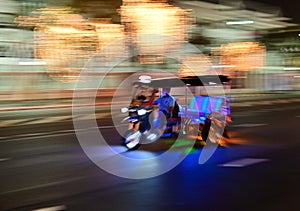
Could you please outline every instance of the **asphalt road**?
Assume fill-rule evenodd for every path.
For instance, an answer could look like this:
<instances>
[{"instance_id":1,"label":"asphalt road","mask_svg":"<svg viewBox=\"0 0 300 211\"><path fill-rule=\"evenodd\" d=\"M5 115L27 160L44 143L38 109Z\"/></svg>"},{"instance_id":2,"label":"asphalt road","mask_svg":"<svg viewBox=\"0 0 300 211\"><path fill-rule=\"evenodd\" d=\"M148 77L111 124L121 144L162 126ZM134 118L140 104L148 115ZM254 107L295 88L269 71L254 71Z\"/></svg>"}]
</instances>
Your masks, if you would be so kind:
<instances>
[{"instance_id":1,"label":"asphalt road","mask_svg":"<svg viewBox=\"0 0 300 211\"><path fill-rule=\"evenodd\" d=\"M18 121L1 128L0 153L0 210L35 210L47 208L51 210L225 210L299 210L298 200L300 193L300 185L299 180L300 174L299 161L300 145L299 124L300 116L298 103L277 104L245 107L233 111L233 122L229 129L230 138L226 147L218 147L211 158L205 164L198 164L199 156L204 150L202 146L196 144L190 152L182 152L180 147L171 152L174 154L186 155L183 161L166 173L146 179L130 179L117 176L102 169L86 155L75 133L70 110L66 109L37 111L26 111L26 113L7 113L1 116L2 120L9 120L12 114ZM108 143L117 154L133 159L146 159L159 156L171 146L173 142L169 139L163 139L148 145L143 145L139 150L127 152L120 144L120 135L116 132L109 118L102 118L97 121L98 127ZM148 163L144 166L130 166L114 164L124 172L132 171L132 174L153 168L153 172L164 167L162 163ZM94 153L104 153L103 149L96 145L92 147ZM52 121L54 114L58 117L65 116L57 121ZM125 128L127 124L119 124L119 128ZM83 137L88 137L90 131L81 131L88 135Z\"/></svg>"}]
</instances>

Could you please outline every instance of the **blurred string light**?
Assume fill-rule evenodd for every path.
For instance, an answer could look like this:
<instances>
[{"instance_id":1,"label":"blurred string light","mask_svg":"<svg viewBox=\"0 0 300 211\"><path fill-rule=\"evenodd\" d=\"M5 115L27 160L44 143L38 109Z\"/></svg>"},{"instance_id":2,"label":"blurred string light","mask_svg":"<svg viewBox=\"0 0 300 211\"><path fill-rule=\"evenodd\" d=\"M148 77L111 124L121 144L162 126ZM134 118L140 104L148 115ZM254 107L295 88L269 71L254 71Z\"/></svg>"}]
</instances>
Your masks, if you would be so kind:
<instances>
[{"instance_id":1,"label":"blurred string light","mask_svg":"<svg viewBox=\"0 0 300 211\"><path fill-rule=\"evenodd\" d=\"M46 62L44 61L20 61L19 60L18 65L29 66L33 66L38 65L36 66L42 65L46 65Z\"/></svg>"},{"instance_id":2,"label":"blurred string light","mask_svg":"<svg viewBox=\"0 0 300 211\"><path fill-rule=\"evenodd\" d=\"M120 10L122 24L112 24L110 19L85 19L70 7L54 7L42 8L35 11L29 16L20 16L15 19L19 26L33 26L35 35L34 39L35 43L35 58L45 61L45 68L51 77L56 80L69 82L75 81L88 58L97 51L105 49L104 54L108 59L119 52L126 52L126 49L133 48L138 49L141 63L153 63L162 62L163 56L167 49L172 49L179 50L181 43L187 40L188 29L190 28L192 20L189 11L170 5L166 1L132 0L124 0ZM104 47L117 40L122 40L127 36L144 35L142 39L136 39L129 43L122 43L116 48L115 44L113 49ZM155 38L154 34L159 35Z\"/></svg>"},{"instance_id":3,"label":"blurred string light","mask_svg":"<svg viewBox=\"0 0 300 211\"><path fill-rule=\"evenodd\" d=\"M111 43L117 41L125 39L124 28L122 25L118 24L113 24L111 23L111 19L107 18L108 19L102 18L92 18L94 19L89 19L89 20L94 27L95 25L95 30L97 34L98 40L99 49L101 50L105 49L105 47ZM119 47L118 45L119 49L111 49L114 51L110 52L110 53L106 51L106 56L114 56L113 54L116 52L123 52L125 46L123 42Z\"/></svg>"},{"instance_id":4,"label":"blurred string light","mask_svg":"<svg viewBox=\"0 0 300 211\"><path fill-rule=\"evenodd\" d=\"M285 70L300 70L300 67L284 67L286 68L282 68Z\"/></svg>"},{"instance_id":5,"label":"blurred string light","mask_svg":"<svg viewBox=\"0 0 300 211\"><path fill-rule=\"evenodd\" d=\"M198 54L194 55L191 55L184 58L184 63L189 65L182 65L180 68L179 76L185 77L183 76L200 75L205 75L214 74L213 69L211 68L213 68L210 57L206 55L202 54Z\"/></svg>"},{"instance_id":6,"label":"blurred string light","mask_svg":"<svg viewBox=\"0 0 300 211\"><path fill-rule=\"evenodd\" d=\"M243 21L229 21L225 23L228 25L241 25L252 24L255 22L250 20L245 20Z\"/></svg>"},{"instance_id":7,"label":"blurred string light","mask_svg":"<svg viewBox=\"0 0 300 211\"><path fill-rule=\"evenodd\" d=\"M34 31L35 35L34 39L35 43L35 53L34 51L35 58L44 60L46 63L45 67L51 77L59 81L68 82L76 80L82 67L91 53L95 52L98 48L98 41L96 32L93 28L81 15L77 14L70 8L62 8L50 7L48 8L42 8L33 12L31 16L21 16L16 19L20 26L35 26Z\"/></svg>"},{"instance_id":8,"label":"blurred string light","mask_svg":"<svg viewBox=\"0 0 300 211\"><path fill-rule=\"evenodd\" d=\"M42 8L33 12L31 16L19 16L15 21L21 26L34 26L34 31L35 35L34 39L35 43L35 58L45 61L45 67L50 76L54 79L64 82L71 82L77 80L81 70L91 55L100 50L115 40L122 39L123 35L124 35L122 26L118 24L112 24L109 19L85 19L80 15L75 13L72 8L50 7L48 8ZM115 53L106 51L106 56L108 57Z\"/></svg>"},{"instance_id":9,"label":"blurred string light","mask_svg":"<svg viewBox=\"0 0 300 211\"><path fill-rule=\"evenodd\" d=\"M258 44L260 43L254 42L236 42L238 43L233 43L225 44L220 47L220 65L227 65L226 72L229 76L230 75L236 71L242 72L254 70L264 66L265 64L266 50L265 46Z\"/></svg>"},{"instance_id":10,"label":"blurred string light","mask_svg":"<svg viewBox=\"0 0 300 211\"><path fill-rule=\"evenodd\" d=\"M179 50L182 43L187 40L188 31L194 21L190 15L190 11L179 8L168 4L167 1L159 0L161 1L141 0L124 0L120 9L121 19L125 27L125 32L127 35L135 38L131 44L138 49L141 63L145 63L149 64L154 63L162 63L164 53L168 50Z\"/></svg>"}]
</instances>

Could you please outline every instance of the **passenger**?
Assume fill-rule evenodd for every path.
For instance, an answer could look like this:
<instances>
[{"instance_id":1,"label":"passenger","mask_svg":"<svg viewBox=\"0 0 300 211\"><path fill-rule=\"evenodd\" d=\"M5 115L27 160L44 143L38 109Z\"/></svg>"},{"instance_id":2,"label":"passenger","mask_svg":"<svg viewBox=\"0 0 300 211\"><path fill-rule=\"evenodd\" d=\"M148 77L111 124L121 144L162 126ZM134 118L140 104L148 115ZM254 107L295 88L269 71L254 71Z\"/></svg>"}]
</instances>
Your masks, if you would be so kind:
<instances>
[{"instance_id":1,"label":"passenger","mask_svg":"<svg viewBox=\"0 0 300 211\"><path fill-rule=\"evenodd\" d=\"M161 96L153 103L156 104L159 106L159 110L163 112L166 116L166 118L177 117L178 117L178 115L179 109L177 109L178 105L175 98L168 92L170 92L170 88L167 88L163 89Z\"/></svg>"}]
</instances>

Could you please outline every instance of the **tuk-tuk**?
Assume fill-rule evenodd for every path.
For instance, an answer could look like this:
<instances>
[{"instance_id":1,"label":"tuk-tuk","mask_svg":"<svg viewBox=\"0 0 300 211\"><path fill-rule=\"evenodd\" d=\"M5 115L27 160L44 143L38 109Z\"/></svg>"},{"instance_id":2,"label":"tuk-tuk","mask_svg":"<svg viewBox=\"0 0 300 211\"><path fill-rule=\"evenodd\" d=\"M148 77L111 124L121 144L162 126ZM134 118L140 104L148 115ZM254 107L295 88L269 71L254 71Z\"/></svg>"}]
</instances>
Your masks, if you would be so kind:
<instances>
[{"instance_id":1,"label":"tuk-tuk","mask_svg":"<svg viewBox=\"0 0 300 211\"><path fill-rule=\"evenodd\" d=\"M149 76L141 75L138 80L132 84L135 89L133 100L128 109L123 110L123 112L129 112L129 126L128 131L124 138L124 144L129 148L133 148L137 146L143 138L145 142L151 142L163 137L167 137L178 136L179 134L184 135L190 138L196 138L197 140L214 142L220 135L216 133L208 133L216 127L212 127L212 122L219 127L224 129L230 120L230 107L228 97L228 92L230 89L230 80L227 76L221 75L209 75L182 77L173 77L153 79ZM178 107L178 111L177 115L168 116L162 112L156 104L157 100L165 88L170 88L170 95L176 99L175 103ZM149 95L141 98L140 89L145 94L145 90L150 90Z\"/></svg>"}]
</instances>

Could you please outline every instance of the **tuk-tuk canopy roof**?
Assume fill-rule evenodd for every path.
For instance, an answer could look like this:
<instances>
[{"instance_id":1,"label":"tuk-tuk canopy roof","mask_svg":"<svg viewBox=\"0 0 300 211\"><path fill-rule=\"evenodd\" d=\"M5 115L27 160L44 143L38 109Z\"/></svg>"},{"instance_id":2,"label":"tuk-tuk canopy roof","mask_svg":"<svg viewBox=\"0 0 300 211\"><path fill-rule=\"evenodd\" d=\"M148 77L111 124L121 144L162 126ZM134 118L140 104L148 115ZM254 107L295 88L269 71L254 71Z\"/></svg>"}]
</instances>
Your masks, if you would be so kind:
<instances>
[{"instance_id":1,"label":"tuk-tuk canopy roof","mask_svg":"<svg viewBox=\"0 0 300 211\"><path fill-rule=\"evenodd\" d=\"M147 83L139 81L134 82L135 87L136 86L147 86L155 88L169 88L173 87L194 86L205 86L209 85L213 86L218 85L223 85L229 81L230 80L228 76L222 75L200 75L202 76L197 76L177 77L172 77L156 79L153 79Z\"/></svg>"}]
</instances>

